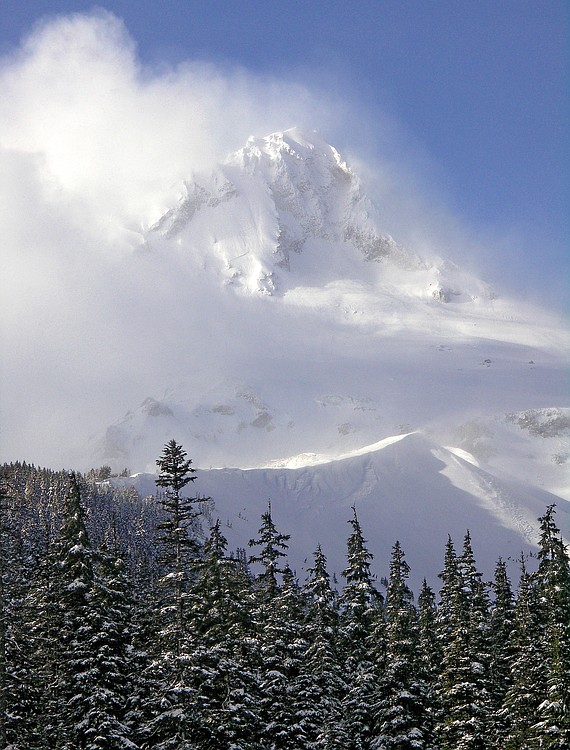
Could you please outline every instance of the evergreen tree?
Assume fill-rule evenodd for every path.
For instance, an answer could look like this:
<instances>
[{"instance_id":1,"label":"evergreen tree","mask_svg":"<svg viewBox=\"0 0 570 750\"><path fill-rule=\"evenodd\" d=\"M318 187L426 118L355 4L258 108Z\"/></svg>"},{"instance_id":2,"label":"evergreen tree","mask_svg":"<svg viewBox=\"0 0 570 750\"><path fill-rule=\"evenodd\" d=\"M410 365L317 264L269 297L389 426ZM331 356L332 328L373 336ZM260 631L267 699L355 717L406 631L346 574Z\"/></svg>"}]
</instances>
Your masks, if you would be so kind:
<instances>
[{"instance_id":1,"label":"evergreen tree","mask_svg":"<svg viewBox=\"0 0 570 750\"><path fill-rule=\"evenodd\" d=\"M262 566L262 570L254 580L254 600L251 614L254 630L254 651L258 659L256 667L259 675L261 694L260 704L263 747L273 747L275 741L285 742L284 732L285 716L292 720L291 703L286 693L287 689L288 666L279 662L288 656L287 651L290 646L290 634L284 630L288 624L281 622L281 618L290 616L283 613L284 603L280 596L281 588L278 576L283 576L288 568L283 564L286 559L287 542L291 536L278 532L272 517L271 503L263 516L257 539L249 540L249 547L260 547L258 553L250 556L249 563Z\"/></svg>"},{"instance_id":2,"label":"evergreen tree","mask_svg":"<svg viewBox=\"0 0 570 750\"><path fill-rule=\"evenodd\" d=\"M90 543L85 524L85 511L81 501L78 481L75 474L71 474L65 499L63 527L54 545L55 570L53 592L60 608L61 628L59 635L60 660L56 665L56 678L55 709L59 711L59 732L55 746L68 750L88 748L90 726L86 721L86 708L96 687L95 681L94 656L91 646L94 635L94 610L92 603L94 580L94 553Z\"/></svg>"},{"instance_id":3,"label":"evergreen tree","mask_svg":"<svg viewBox=\"0 0 570 750\"><path fill-rule=\"evenodd\" d=\"M35 677L32 660L34 645L30 639L31 616L28 595L31 576L30 553L24 531L28 510L22 496L5 476L0 481L0 747L27 746L40 741L37 732L37 709L42 690Z\"/></svg>"},{"instance_id":4,"label":"evergreen tree","mask_svg":"<svg viewBox=\"0 0 570 750\"><path fill-rule=\"evenodd\" d=\"M493 585L494 599L491 609L490 632L492 656L491 669L491 698L493 717L491 725L491 745L498 750L503 750L508 730L508 721L503 711L504 700L511 683L511 664L513 655L511 635L514 625L514 598L505 562L500 558L496 565Z\"/></svg>"},{"instance_id":5,"label":"evergreen tree","mask_svg":"<svg viewBox=\"0 0 570 750\"><path fill-rule=\"evenodd\" d=\"M343 678L339 652L339 632L338 597L336 591L331 588L326 559L319 544L314 554L314 566L308 569L308 579L305 585L305 594L307 601L307 612L305 622L305 629L308 645L305 657L304 673L306 678L301 695L304 706L302 721L306 738L306 746L312 750L343 750L349 745L342 719L342 700L348 688Z\"/></svg>"},{"instance_id":6,"label":"evergreen tree","mask_svg":"<svg viewBox=\"0 0 570 750\"><path fill-rule=\"evenodd\" d=\"M436 623L437 619L437 611L434 592L424 579L418 599L418 628L419 634L417 672L417 677L425 687L425 694L424 698L425 704L424 722L426 729L426 734L429 739L426 743L427 748L436 748L433 740L435 719L437 711L436 695L437 681L442 657L440 644L437 637Z\"/></svg>"},{"instance_id":7,"label":"evergreen tree","mask_svg":"<svg viewBox=\"0 0 570 750\"><path fill-rule=\"evenodd\" d=\"M62 680L62 643L64 615L60 594L62 583L59 576L60 568L54 542L48 550L44 558L38 560L32 575L27 605L33 614L29 631L29 640L33 650L32 661L32 669L38 697L35 708L38 729L35 744L39 748L54 748L59 746L64 702L61 686Z\"/></svg>"},{"instance_id":8,"label":"evergreen tree","mask_svg":"<svg viewBox=\"0 0 570 750\"><path fill-rule=\"evenodd\" d=\"M157 583L161 596L158 618L157 648L153 663L153 680L158 698L153 700L155 716L148 725L148 735L157 750L190 750L192 729L196 722L193 692L187 680L186 668L191 658L191 647L188 630L188 606L191 570L198 551L196 520L198 513L194 506L199 499L183 496L184 487L195 480L194 471L183 447L172 440L166 444L157 464L159 470L156 484L165 490L159 500L163 511L163 520L157 525L158 539L162 553L159 559L163 573Z\"/></svg>"},{"instance_id":9,"label":"evergreen tree","mask_svg":"<svg viewBox=\"0 0 570 750\"><path fill-rule=\"evenodd\" d=\"M55 707L60 709L58 732L54 746L63 750L101 750L105 748L136 748L130 737L131 731L124 723L127 701L130 693L129 672L128 613L121 609L125 603L125 584L117 592L112 582L109 587L97 573L98 557L91 546L85 523L85 513L81 500L77 477L72 473L65 501L64 522L59 536L53 548L56 567L54 588L60 608L61 631L59 635L60 659L56 667L56 684Z\"/></svg>"},{"instance_id":10,"label":"evergreen tree","mask_svg":"<svg viewBox=\"0 0 570 750\"><path fill-rule=\"evenodd\" d=\"M228 689L225 707L225 730L230 750L257 750L261 748L261 734L263 730L260 719L261 695L259 676L259 639L257 635L255 613L257 601L245 559L245 554L239 553L235 559L235 567L232 572L233 612L226 638L229 661Z\"/></svg>"},{"instance_id":11,"label":"evergreen tree","mask_svg":"<svg viewBox=\"0 0 570 750\"><path fill-rule=\"evenodd\" d=\"M503 701L503 707L500 717L500 723L506 725L504 746L506 750L525 750L535 744L538 736L535 727L538 720L538 707L542 702L546 691L543 659L541 651L541 628L538 591L532 576L527 572L524 558L521 557L521 572L518 590L513 613L513 627L510 638L510 646L511 652L509 685Z\"/></svg>"},{"instance_id":12,"label":"evergreen tree","mask_svg":"<svg viewBox=\"0 0 570 750\"><path fill-rule=\"evenodd\" d=\"M565 545L554 521L555 506L551 505L540 519L541 529L538 558L539 564L536 575L542 623L542 638L541 642L546 680L546 694L538 709L539 721L537 725L540 735L540 740L537 746L559 750L570 747L570 563Z\"/></svg>"},{"instance_id":13,"label":"evergreen tree","mask_svg":"<svg viewBox=\"0 0 570 750\"><path fill-rule=\"evenodd\" d=\"M343 705L345 728L349 743L347 750L364 750L369 747L372 739L374 722L372 708L379 669L378 660L372 653L372 646L378 647L378 641L382 641L383 597L374 586L369 564L374 557L368 550L356 512L353 506L353 518L348 520L353 530L347 541L347 568L342 572L347 582L340 597L340 633L346 679L349 688L344 698Z\"/></svg>"},{"instance_id":14,"label":"evergreen tree","mask_svg":"<svg viewBox=\"0 0 570 750\"><path fill-rule=\"evenodd\" d=\"M162 456L156 462L159 469L156 485L166 490L159 500L164 512L164 520L157 525L158 538L162 551L160 561L166 571L160 582L163 592L162 617L165 625L162 634L163 644L170 649L175 659L180 656L185 630L185 606L189 584L189 572L198 551L198 545L192 533L192 523L198 514L194 506L197 499L183 496L182 491L189 483L195 481L194 471L183 447L172 440L165 445Z\"/></svg>"},{"instance_id":15,"label":"evergreen tree","mask_svg":"<svg viewBox=\"0 0 570 750\"><path fill-rule=\"evenodd\" d=\"M252 539L248 542L250 547L262 547L257 555L250 555L249 564L261 564L264 569L257 577L256 584L262 602L269 602L277 593L279 587L278 576L285 569L281 567L282 558L286 558L287 542L290 536L278 532L272 518L271 503L269 503L267 511L262 514L262 524L259 530L257 539Z\"/></svg>"},{"instance_id":16,"label":"evergreen tree","mask_svg":"<svg viewBox=\"0 0 570 750\"><path fill-rule=\"evenodd\" d=\"M221 531L219 519L212 528L202 556L195 563L197 579L191 594L190 605L191 631L188 663L186 668L187 680L193 692L193 701L196 708L191 730L193 745L197 750L209 748L257 748L260 699L257 686L257 676L253 673L243 645L247 638L247 618L245 610L249 597L250 581L239 560L226 555L227 541Z\"/></svg>"},{"instance_id":17,"label":"evergreen tree","mask_svg":"<svg viewBox=\"0 0 570 750\"><path fill-rule=\"evenodd\" d=\"M460 558L456 557L451 538L447 544L444 570L441 576L443 584L437 622L438 637L443 655L437 694L440 711L437 732L442 750L487 750L488 742L490 706L489 688L490 648L486 624L488 620L488 601L483 583L476 569L469 534L464 539L463 553Z\"/></svg>"},{"instance_id":18,"label":"evergreen tree","mask_svg":"<svg viewBox=\"0 0 570 750\"><path fill-rule=\"evenodd\" d=\"M426 685L421 681L419 663L419 633L417 612L413 604L413 595L407 584L409 568L400 545L397 541L393 548L385 611L386 615L386 653L385 668L380 678L379 693L375 707L375 738L371 746L376 750L406 750L412 747L421 750L427 746L428 723L426 719Z\"/></svg>"},{"instance_id":19,"label":"evergreen tree","mask_svg":"<svg viewBox=\"0 0 570 750\"><path fill-rule=\"evenodd\" d=\"M302 595L291 569L287 566L283 572L283 583L267 607L267 615L260 633L260 672L262 736L264 746L271 750L295 750L306 745L304 710L302 696L304 683L303 658L307 648L304 632L305 606Z\"/></svg>"},{"instance_id":20,"label":"evergreen tree","mask_svg":"<svg viewBox=\"0 0 570 750\"><path fill-rule=\"evenodd\" d=\"M133 639L132 624L133 606L124 564L120 558L114 558L105 551L98 553L96 574L92 605L94 617L92 624L93 634L90 645L93 656L94 689L84 706L85 724L91 728L88 746L91 750L120 750L137 747L131 738L142 721L142 716L137 704L135 668L141 668L142 664L140 657L135 660L132 644Z\"/></svg>"}]
</instances>

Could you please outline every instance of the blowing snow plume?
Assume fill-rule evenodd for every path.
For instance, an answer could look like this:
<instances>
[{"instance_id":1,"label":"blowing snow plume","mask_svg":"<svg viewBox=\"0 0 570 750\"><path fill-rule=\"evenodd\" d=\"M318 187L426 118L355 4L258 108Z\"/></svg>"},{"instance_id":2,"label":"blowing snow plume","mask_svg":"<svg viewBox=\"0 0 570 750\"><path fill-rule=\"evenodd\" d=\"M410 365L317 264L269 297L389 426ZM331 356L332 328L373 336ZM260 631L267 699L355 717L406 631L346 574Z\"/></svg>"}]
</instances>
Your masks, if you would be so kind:
<instances>
[{"instance_id":1,"label":"blowing snow plume","mask_svg":"<svg viewBox=\"0 0 570 750\"><path fill-rule=\"evenodd\" d=\"M5 354L2 365L2 450L6 458L33 454L36 460L59 465L71 461L70 445L125 405L124 391L147 392L155 383L156 361L173 358L165 328L159 335L156 315L164 298L171 299L177 271L163 264L159 277L146 277L132 257L146 230L178 199L185 180L195 169L205 169L255 132L264 132L280 126L286 116L298 123L329 110L325 100L297 84L256 78L241 70L223 73L208 64L188 63L174 69L148 70L138 62L135 46L121 22L110 13L102 13L62 17L39 26L14 55L1 61L0 131L3 258L2 291L2 341Z\"/></svg>"},{"instance_id":2,"label":"blowing snow plume","mask_svg":"<svg viewBox=\"0 0 570 750\"><path fill-rule=\"evenodd\" d=\"M3 278L2 451L4 459L22 458L53 466L106 462L135 469L152 465L165 439L177 435L199 465L256 465L302 453L338 453L438 422L455 426L473 409L489 414L562 404L564 335L550 316L499 300L477 277L440 258L429 226L417 247L406 239L419 235L420 222L410 222L406 237L392 236L386 217L398 218L398 201L374 207L348 159L312 131L342 134L354 115L332 108L326 97L301 85L190 63L161 72L141 67L132 41L114 15L64 17L36 30L14 57L3 61L1 111L3 219L6 262Z\"/></svg>"}]
</instances>

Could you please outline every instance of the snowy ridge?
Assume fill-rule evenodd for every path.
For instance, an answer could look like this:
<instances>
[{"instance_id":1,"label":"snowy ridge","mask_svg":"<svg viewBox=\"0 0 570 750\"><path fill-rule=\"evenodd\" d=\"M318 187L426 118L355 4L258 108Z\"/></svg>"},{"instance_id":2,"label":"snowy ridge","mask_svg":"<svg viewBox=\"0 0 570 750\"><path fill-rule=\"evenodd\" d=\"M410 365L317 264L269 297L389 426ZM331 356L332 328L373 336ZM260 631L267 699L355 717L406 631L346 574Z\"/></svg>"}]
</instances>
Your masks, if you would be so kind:
<instances>
[{"instance_id":1,"label":"snowy ridge","mask_svg":"<svg viewBox=\"0 0 570 750\"><path fill-rule=\"evenodd\" d=\"M412 569L412 579L417 590L424 574L437 589L437 576L443 563L444 546L449 533L459 547L467 528L471 532L479 567L490 578L498 555L516 561L521 551L532 552L537 540L537 519L556 498L549 493L528 487L512 479L501 479L444 449L419 433L392 437L353 455L318 464L309 462L295 468L272 467L245 471L238 469L199 470L193 491L213 498L214 504L204 525L219 518L232 548L246 547L249 539L256 535L261 515L270 499L274 519L283 533L291 533L290 560L302 581L306 567L306 559L320 542L330 562L330 571L340 575L345 563L347 525L352 505L356 505L370 549L376 560L374 568L379 577L386 574L391 547L397 539L401 542ZM128 479L115 479L116 484L132 484L143 494L155 493L154 474L141 474ZM565 537L570 539L570 506L563 504L558 506L557 520Z\"/></svg>"}]
</instances>

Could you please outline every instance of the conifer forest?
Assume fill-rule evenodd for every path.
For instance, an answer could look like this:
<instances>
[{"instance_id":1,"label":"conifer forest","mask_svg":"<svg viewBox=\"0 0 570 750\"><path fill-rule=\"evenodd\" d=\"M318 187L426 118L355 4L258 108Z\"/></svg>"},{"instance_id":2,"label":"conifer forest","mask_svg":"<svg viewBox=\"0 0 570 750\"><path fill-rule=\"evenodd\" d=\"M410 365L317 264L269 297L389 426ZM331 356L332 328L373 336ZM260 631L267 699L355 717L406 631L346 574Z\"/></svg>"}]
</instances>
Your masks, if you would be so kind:
<instances>
[{"instance_id":1,"label":"conifer forest","mask_svg":"<svg viewBox=\"0 0 570 750\"><path fill-rule=\"evenodd\" d=\"M347 524L346 568L339 583L328 574L325 550L317 546L304 581L287 564L288 535L274 524L270 504L259 521L259 532L246 549L230 550L210 500L194 492L196 474L182 446L171 440L157 460L156 496L141 498L133 488L117 488L96 470L86 474L51 471L20 462L2 466L0 518L0 748L14 750L501 750L568 749L570 745L570 564L553 505L544 509L536 558L520 559L518 580L511 582L506 562L498 557L493 581L486 582L478 571L469 531L461 541L448 538L437 592L424 583L415 598L408 584L410 570L400 543L395 540L385 579L378 582L372 572L372 556L355 507Z\"/></svg>"}]
</instances>

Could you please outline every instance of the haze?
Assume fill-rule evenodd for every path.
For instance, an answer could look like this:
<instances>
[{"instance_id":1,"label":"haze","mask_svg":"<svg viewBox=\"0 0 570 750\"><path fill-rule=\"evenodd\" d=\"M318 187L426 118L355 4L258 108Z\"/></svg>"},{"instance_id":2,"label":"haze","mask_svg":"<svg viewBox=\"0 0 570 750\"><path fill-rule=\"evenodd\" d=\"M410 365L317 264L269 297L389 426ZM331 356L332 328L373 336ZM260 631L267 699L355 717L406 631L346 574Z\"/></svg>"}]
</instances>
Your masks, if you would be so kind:
<instances>
[{"instance_id":1,"label":"haze","mask_svg":"<svg viewBox=\"0 0 570 750\"><path fill-rule=\"evenodd\" d=\"M2 59L0 71L0 136L2 165L0 172L2 267L1 289L2 337L1 450L3 459L25 458L35 462L67 463L78 435L84 436L129 407L126 390L143 391L155 382L157 369L176 358L171 334L156 332L162 300L179 298L178 315L183 318L187 302L177 283L177 268L142 269L135 264L143 233L179 198L183 182L196 170L204 170L242 145L250 134L261 135L293 126L316 129L354 162L386 217L384 230L422 250L436 249L471 267L494 271L485 243L490 237L476 235L446 205L444 191L429 182L438 169L429 157L408 143L397 157L393 151L407 141L396 119L389 113L372 112L350 91L327 90L327 78L317 71L309 86L295 73L269 76L231 65L186 61L174 65L141 63L135 43L122 21L106 10L86 15L65 16L39 24L18 48ZM560 280L554 275L539 282L529 278L528 289L538 300L557 303ZM493 239L496 249L510 247L507 233ZM379 144L388 149L390 158L379 158Z\"/></svg>"}]
</instances>

